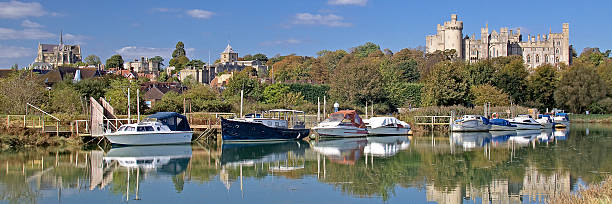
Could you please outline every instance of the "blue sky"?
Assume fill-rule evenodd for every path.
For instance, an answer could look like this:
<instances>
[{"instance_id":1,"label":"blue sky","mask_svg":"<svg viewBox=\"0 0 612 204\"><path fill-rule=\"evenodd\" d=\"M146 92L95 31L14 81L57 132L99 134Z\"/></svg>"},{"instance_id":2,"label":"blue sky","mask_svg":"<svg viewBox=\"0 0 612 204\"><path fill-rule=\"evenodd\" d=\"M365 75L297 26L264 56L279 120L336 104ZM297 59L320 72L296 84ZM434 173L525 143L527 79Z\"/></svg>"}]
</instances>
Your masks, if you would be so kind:
<instances>
[{"instance_id":1,"label":"blue sky","mask_svg":"<svg viewBox=\"0 0 612 204\"><path fill-rule=\"evenodd\" d=\"M99 55L103 61L114 54L122 54L125 60L140 56L151 57L155 55L164 55L166 65L176 41L184 41L190 59L208 60L209 50L214 61L229 42L241 55L263 53L269 56L292 54L315 56L319 50L347 49L370 41L395 51L425 45L425 35L434 34L436 25L450 19L450 14L456 13L464 23L464 35L478 32L487 22L490 29L497 29L501 27L520 28L523 35L548 33L550 28L554 32L561 32L562 22L570 22L570 42L579 52L585 47L599 47L603 50L612 49L612 39L608 37L612 32L609 11L612 6L612 1L567 1L563 0L549 1L517 1L510 4L505 1L442 1L346 0L328 0L208 1L158 1L132 0L116 1L112 0L98 1L66 0L38 1L0 1L0 68L7 68L16 62L22 67L34 61L38 43L58 44L59 34L63 29L65 43L80 43L84 57L91 54Z\"/></svg>"}]
</instances>

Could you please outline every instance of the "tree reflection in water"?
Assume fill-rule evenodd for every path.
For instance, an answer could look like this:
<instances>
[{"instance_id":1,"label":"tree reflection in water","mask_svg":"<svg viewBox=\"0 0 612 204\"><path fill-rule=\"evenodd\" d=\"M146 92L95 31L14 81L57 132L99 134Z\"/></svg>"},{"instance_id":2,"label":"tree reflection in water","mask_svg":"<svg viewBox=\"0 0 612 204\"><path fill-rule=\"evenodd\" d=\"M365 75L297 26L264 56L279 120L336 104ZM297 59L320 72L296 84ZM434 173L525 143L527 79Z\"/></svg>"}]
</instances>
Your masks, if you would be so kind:
<instances>
[{"instance_id":1,"label":"tree reflection in water","mask_svg":"<svg viewBox=\"0 0 612 204\"><path fill-rule=\"evenodd\" d=\"M4 202L35 203L53 194L57 200L74 194L61 194L68 189L98 192L112 192L122 199L136 199L137 194L151 190L139 184L162 180L171 183L174 192L163 192L185 194L189 188L204 188L196 191L203 192L217 182L224 183L226 191L234 191L234 183L239 182L244 200L249 198L248 189L280 177L299 185L310 180L332 186L344 195L359 198L373 198L385 201L398 196L397 189L411 188L421 190L427 200L443 203L459 203L467 200L508 202L543 201L551 194L575 190L580 182L587 184L601 182L612 170L611 152L612 140L612 128L606 126L573 124L570 130L507 133L463 134L444 134L432 137L391 137L357 138L334 140L244 144L196 144L174 148L164 147L132 148L126 147L104 151L48 148L0 152L0 196Z\"/></svg>"}]
</instances>

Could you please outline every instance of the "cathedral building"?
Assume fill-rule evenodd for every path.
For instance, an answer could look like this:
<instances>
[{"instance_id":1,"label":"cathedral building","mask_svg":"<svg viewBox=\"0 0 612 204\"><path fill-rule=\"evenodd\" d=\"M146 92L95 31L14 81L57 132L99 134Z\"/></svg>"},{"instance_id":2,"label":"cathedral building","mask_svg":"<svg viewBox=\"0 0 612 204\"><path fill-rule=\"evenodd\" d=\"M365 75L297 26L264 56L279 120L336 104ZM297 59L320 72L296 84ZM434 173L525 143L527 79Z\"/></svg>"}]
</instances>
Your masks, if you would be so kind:
<instances>
[{"instance_id":1,"label":"cathedral building","mask_svg":"<svg viewBox=\"0 0 612 204\"><path fill-rule=\"evenodd\" d=\"M60 40L59 44L40 44L39 42L37 56L32 66L37 68L48 69L54 68L63 65L71 64L75 64L82 61L81 49L80 45L68 45L63 43L63 34L60 34Z\"/></svg>"},{"instance_id":2,"label":"cathedral building","mask_svg":"<svg viewBox=\"0 0 612 204\"><path fill-rule=\"evenodd\" d=\"M480 39L476 38L475 34L463 37L463 21L458 21L457 14L452 14L450 21L444 22L444 25L437 24L437 34L426 36L426 53L433 53L436 51L455 50L456 56L468 62L475 62L479 60L497 57L517 55L522 57L527 67L531 69L544 64L550 64L558 66L561 63L568 65L571 63L572 46L569 43L569 24L565 22L562 26L562 33L557 33L539 34L534 36L528 35L526 41L523 41L520 29L513 30L506 28L500 28L499 32L495 30L489 31L488 25L481 29Z\"/></svg>"}]
</instances>

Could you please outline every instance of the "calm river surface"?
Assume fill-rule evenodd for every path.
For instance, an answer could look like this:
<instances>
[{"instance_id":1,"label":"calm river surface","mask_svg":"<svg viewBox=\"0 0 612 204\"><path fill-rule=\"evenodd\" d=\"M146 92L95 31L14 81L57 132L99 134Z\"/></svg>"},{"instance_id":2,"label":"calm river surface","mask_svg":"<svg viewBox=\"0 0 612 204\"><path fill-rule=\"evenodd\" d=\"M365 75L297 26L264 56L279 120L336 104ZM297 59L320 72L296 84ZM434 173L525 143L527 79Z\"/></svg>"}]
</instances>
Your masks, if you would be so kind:
<instances>
[{"instance_id":1,"label":"calm river surface","mask_svg":"<svg viewBox=\"0 0 612 204\"><path fill-rule=\"evenodd\" d=\"M250 144L199 144L108 148L72 149L45 148L0 152L0 203L200 203L204 202L223 203L414 203L534 203L545 202L549 195L562 192L573 192L583 185L601 182L612 170L612 129L610 125L576 124L567 130L460 134L439 133L434 136L407 137L403 136L356 138L352 139Z\"/></svg>"}]
</instances>

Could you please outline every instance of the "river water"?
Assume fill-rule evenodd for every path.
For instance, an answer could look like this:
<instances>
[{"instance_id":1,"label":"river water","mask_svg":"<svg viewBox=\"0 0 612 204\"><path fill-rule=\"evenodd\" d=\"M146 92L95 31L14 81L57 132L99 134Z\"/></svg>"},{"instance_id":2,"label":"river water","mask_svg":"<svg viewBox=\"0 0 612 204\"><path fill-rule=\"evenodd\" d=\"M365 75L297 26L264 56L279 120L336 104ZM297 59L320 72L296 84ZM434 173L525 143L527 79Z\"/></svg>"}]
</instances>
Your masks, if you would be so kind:
<instances>
[{"instance_id":1,"label":"river water","mask_svg":"<svg viewBox=\"0 0 612 204\"><path fill-rule=\"evenodd\" d=\"M474 203L488 202L501 203L543 203L552 194L575 191L581 186L600 182L612 172L612 129L609 125L573 124L571 128L553 131L538 131L494 133L440 133L410 137L401 136L357 138L352 139L248 144L227 144L201 143L189 145L146 146L113 148L96 146L85 149L73 149L43 148L0 152L0 203L191 203L211 202L216 203Z\"/></svg>"}]
</instances>

